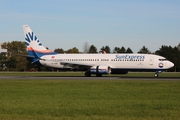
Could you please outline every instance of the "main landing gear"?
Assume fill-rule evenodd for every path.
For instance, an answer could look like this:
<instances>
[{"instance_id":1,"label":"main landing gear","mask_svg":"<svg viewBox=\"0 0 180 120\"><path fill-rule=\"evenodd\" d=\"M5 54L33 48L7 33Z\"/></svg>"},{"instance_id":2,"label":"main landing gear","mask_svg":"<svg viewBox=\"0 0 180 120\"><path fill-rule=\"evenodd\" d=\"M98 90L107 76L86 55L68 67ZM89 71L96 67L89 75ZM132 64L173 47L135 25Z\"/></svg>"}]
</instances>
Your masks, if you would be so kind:
<instances>
[{"instance_id":1,"label":"main landing gear","mask_svg":"<svg viewBox=\"0 0 180 120\"><path fill-rule=\"evenodd\" d=\"M88 71L86 71L84 75L86 76L84 77L91 77L91 73ZM102 74L98 73L96 73L96 77L102 77Z\"/></svg>"}]
</instances>

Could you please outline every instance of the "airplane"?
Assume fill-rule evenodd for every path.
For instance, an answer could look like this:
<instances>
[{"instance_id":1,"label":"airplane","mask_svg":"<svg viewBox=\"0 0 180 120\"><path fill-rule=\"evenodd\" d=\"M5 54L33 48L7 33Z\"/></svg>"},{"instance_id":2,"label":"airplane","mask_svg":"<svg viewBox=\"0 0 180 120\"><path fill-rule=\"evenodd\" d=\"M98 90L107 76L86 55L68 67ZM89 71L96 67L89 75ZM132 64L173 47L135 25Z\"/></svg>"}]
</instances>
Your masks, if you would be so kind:
<instances>
[{"instance_id":1,"label":"airplane","mask_svg":"<svg viewBox=\"0 0 180 120\"><path fill-rule=\"evenodd\" d=\"M127 54L129 53L121 54L117 53L109 54L60 54L56 52L50 50L44 47L40 41L28 25L23 25L23 27L25 38L28 54L27 56L26 54L27 60L28 60L32 63L34 63L53 68L77 70L83 70L85 71L84 76L89 77L93 74L94 74L98 77L100 77L104 74L127 74L129 70L130 71L151 71L155 72L154 76L158 78L158 74L174 66L172 62L161 56L153 54Z\"/></svg>"}]
</instances>

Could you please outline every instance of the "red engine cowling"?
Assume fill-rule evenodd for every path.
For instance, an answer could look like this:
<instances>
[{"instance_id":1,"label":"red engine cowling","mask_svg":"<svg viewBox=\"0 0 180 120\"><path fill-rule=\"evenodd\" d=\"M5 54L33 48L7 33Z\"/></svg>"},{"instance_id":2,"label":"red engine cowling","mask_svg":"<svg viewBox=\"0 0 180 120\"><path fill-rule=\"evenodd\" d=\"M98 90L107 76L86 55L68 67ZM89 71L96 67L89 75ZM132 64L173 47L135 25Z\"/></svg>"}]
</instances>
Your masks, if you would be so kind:
<instances>
[{"instance_id":1,"label":"red engine cowling","mask_svg":"<svg viewBox=\"0 0 180 120\"><path fill-rule=\"evenodd\" d=\"M90 68L90 72L93 74L110 74L111 72L111 68L109 66L105 66L99 65L101 66L94 66Z\"/></svg>"}]
</instances>

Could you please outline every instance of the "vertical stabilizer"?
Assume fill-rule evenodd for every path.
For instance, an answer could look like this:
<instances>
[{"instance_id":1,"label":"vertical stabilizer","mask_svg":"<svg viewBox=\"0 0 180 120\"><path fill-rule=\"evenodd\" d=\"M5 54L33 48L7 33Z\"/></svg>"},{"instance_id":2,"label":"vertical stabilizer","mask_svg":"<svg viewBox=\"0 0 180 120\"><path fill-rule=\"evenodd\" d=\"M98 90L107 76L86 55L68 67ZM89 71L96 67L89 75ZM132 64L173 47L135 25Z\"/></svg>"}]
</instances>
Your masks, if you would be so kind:
<instances>
[{"instance_id":1,"label":"vertical stabilizer","mask_svg":"<svg viewBox=\"0 0 180 120\"><path fill-rule=\"evenodd\" d=\"M42 56L44 54L56 54L56 53L52 51L45 48L37 37L34 33L30 28L28 25L23 25L24 34L26 42L26 44L29 56L30 54L31 56L33 52L35 52L39 55Z\"/></svg>"},{"instance_id":2,"label":"vertical stabilizer","mask_svg":"<svg viewBox=\"0 0 180 120\"><path fill-rule=\"evenodd\" d=\"M26 42L26 44L29 51L29 48L33 48L35 50L42 51L47 50L41 43L34 33L30 28L28 25L23 25L24 34Z\"/></svg>"}]
</instances>

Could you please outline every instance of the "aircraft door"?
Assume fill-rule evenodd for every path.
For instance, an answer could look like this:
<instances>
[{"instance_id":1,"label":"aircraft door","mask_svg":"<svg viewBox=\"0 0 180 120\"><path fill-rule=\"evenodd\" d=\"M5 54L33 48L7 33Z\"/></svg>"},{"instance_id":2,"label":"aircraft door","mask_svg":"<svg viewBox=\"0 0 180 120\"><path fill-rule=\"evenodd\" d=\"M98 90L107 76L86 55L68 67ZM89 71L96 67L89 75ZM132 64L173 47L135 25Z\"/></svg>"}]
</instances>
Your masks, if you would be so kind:
<instances>
[{"instance_id":1,"label":"aircraft door","mask_svg":"<svg viewBox=\"0 0 180 120\"><path fill-rule=\"evenodd\" d=\"M153 65L154 61L154 57L150 57L149 62L150 65Z\"/></svg>"}]
</instances>

